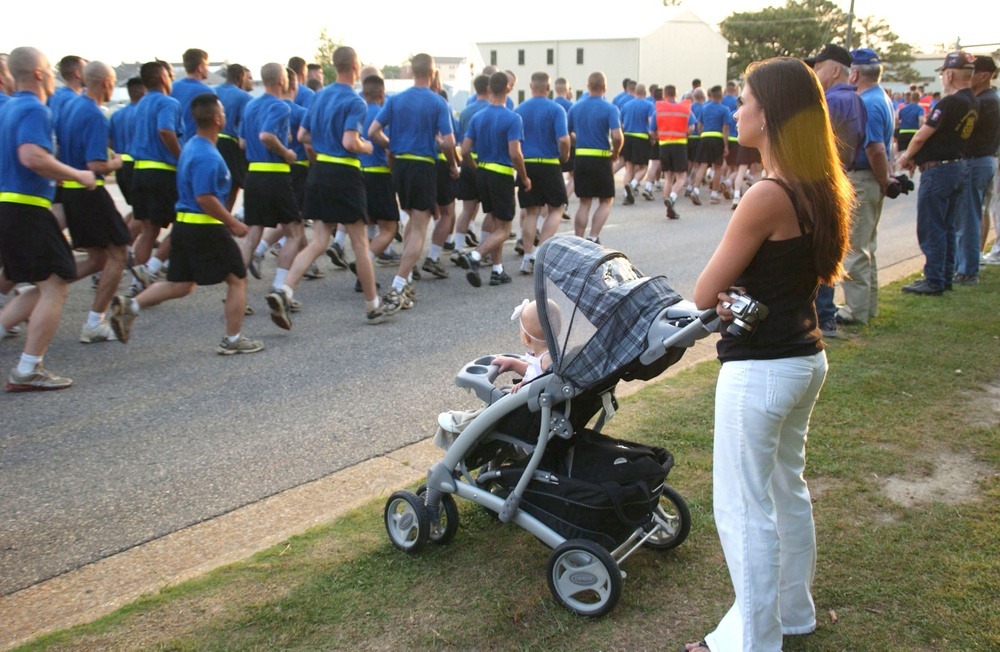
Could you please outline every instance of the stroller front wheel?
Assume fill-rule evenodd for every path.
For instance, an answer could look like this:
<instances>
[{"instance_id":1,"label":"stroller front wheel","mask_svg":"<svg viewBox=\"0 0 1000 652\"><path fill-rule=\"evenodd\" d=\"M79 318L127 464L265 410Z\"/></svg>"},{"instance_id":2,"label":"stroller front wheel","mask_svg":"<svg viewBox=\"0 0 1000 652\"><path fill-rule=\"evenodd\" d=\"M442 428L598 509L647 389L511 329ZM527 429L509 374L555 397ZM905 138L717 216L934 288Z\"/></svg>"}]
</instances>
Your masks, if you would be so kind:
<instances>
[{"instance_id":1,"label":"stroller front wheel","mask_svg":"<svg viewBox=\"0 0 1000 652\"><path fill-rule=\"evenodd\" d=\"M644 545L655 550L667 550L675 548L685 541L689 533L691 525L691 516L689 508L684 498L673 488L668 485L664 484L659 503L654 511L652 523L657 527L656 533L645 541Z\"/></svg>"},{"instance_id":2,"label":"stroller front wheel","mask_svg":"<svg viewBox=\"0 0 1000 652\"><path fill-rule=\"evenodd\" d=\"M429 540L430 529L430 518L423 499L408 491L395 491L388 500L384 512L384 520L387 533L393 545L407 553L414 553L420 550Z\"/></svg>"},{"instance_id":3,"label":"stroller front wheel","mask_svg":"<svg viewBox=\"0 0 1000 652\"><path fill-rule=\"evenodd\" d=\"M612 556L600 545L585 539L574 539L566 541L555 549L550 556L547 566L547 579L550 590L558 603L573 613L589 617L603 616L615 607L620 598L623 582L622 574Z\"/></svg>"},{"instance_id":4,"label":"stroller front wheel","mask_svg":"<svg viewBox=\"0 0 1000 652\"><path fill-rule=\"evenodd\" d=\"M429 533L429 540L433 543L440 545L448 544L456 535L459 525L459 511L452 494L445 493L441 495L439 517L439 526L436 531L432 526ZM426 501L427 485L422 483L417 490L417 496Z\"/></svg>"}]
</instances>

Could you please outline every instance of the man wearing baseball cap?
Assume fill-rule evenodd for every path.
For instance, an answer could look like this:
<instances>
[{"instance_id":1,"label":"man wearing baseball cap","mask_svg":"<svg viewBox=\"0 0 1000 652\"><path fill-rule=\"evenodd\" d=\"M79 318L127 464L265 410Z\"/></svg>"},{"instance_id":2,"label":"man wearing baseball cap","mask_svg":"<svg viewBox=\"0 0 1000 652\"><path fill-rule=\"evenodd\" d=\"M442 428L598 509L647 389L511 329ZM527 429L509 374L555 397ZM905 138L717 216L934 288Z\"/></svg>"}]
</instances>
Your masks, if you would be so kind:
<instances>
[{"instance_id":1,"label":"man wearing baseball cap","mask_svg":"<svg viewBox=\"0 0 1000 652\"><path fill-rule=\"evenodd\" d=\"M983 209L997 168L997 153L1000 148L1000 101L996 92L990 84L998 69L991 56L977 56L972 81L972 88L978 103L978 115L966 154L968 160L970 180L968 186L971 194L969 211L961 218L958 230L959 237L956 261L956 282L966 285L977 285L981 253L989 226L988 215Z\"/></svg>"},{"instance_id":2,"label":"man wearing baseball cap","mask_svg":"<svg viewBox=\"0 0 1000 652\"><path fill-rule=\"evenodd\" d=\"M877 231L886 189L890 181L891 166L889 157L894 129L894 110L887 95L879 84L883 70L879 55L869 47L853 50L849 82L857 86L857 92L865 106L867 116L865 145L858 153L847 174L856 192L857 202L851 221L850 246L844 260L847 275L841 283L846 303L837 310L837 322L866 323L878 314L878 286L876 257Z\"/></svg>"},{"instance_id":3,"label":"man wearing baseball cap","mask_svg":"<svg viewBox=\"0 0 1000 652\"><path fill-rule=\"evenodd\" d=\"M919 245L925 256L924 278L902 288L903 292L936 297L952 287L956 247L956 230L960 217L969 210L968 167L964 157L976 119L976 99L971 87L975 58L962 50L948 54L939 72L946 95L934 107L923 125L897 160L898 167L909 170L919 166L921 177L918 193L917 234Z\"/></svg>"}]
</instances>

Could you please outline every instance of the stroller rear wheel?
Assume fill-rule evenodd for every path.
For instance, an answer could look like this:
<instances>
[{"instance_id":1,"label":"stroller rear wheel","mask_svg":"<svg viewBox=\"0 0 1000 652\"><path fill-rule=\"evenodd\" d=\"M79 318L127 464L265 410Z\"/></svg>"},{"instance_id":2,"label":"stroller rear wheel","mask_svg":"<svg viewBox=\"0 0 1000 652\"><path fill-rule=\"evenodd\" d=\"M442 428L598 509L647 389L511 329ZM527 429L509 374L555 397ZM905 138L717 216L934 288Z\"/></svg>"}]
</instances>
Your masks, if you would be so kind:
<instances>
[{"instance_id":1,"label":"stroller rear wheel","mask_svg":"<svg viewBox=\"0 0 1000 652\"><path fill-rule=\"evenodd\" d=\"M585 539L571 539L558 546L551 554L547 566L547 579L550 590L558 603L575 614L591 617L603 616L615 607L620 598L623 584L622 574L612 556L600 545Z\"/></svg>"},{"instance_id":2,"label":"stroller rear wheel","mask_svg":"<svg viewBox=\"0 0 1000 652\"><path fill-rule=\"evenodd\" d=\"M423 498L408 491L396 491L391 495L386 504L384 515L385 526L391 542L398 548L408 553L416 553L428 542L431 528L430 518Z\"/></svg>"},{"instance_id":3,"label":"stroller rear wheel","mask_svg":"<svg viewBox=\"0 0 1000 652\"><path fill-rule=\"evenodd\" d=\"M458 508L452 495L444 492L441 496L439 516L441 526L436 530L432 526L429 533L429 540L433 543L440 545L448 544L453 539L457 532L459 524L459 517ZM421 484L417 490L417 496L426 503L427 484Z\"/></svg>"},{"instance_id":4,"label":"stroller rear wheel","mask_svg":"<svg viewBox=\"0 0 1000 652\"><path fill-rule=\"evenodd\" d=\"M674 489L668 485L664 484L659 503L654 511L652 523L658 527L656 533L647 540L644 545L656 550L665 550L672 549L680 545L685 540L689 533L691 524L691 516L689 508L684 498Z\"/></svg>"}]
</instances>

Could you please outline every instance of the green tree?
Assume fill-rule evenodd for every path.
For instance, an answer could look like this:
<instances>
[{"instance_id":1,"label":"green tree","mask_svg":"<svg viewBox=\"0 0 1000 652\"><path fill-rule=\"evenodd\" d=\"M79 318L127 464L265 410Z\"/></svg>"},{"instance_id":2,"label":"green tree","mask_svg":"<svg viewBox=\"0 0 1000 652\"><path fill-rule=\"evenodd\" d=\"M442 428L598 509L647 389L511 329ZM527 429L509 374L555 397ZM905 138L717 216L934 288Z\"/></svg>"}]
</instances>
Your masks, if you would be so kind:
<instances>
[{"instance_id":1,"label":"green tree","mask_svg":"<svg viewBox=\"0 0 1000 652\"><path fill-rule=\"evenodd\" d=\"M387 79L398 79L400 75L401 70L401 66L395 65L384 65L381 70L384 78Z\"/></svg>"},{"instance_id":2,"label":"green tree","mask_svg":"<svg viewBox=\"0 0 1000 652\"><path fill-rule=\"evenodd\" d=\"M720 23L721 34L730 42L728 72L729 78L740 78L750 63L776 56L805 57L817 52L827 42L843 42L846 30L846 16L840 8L830 0L789 0L784 7L770 7L754 12L735 12Z\"/></svg>"},{"instance_id":3,"label":"green tree","mask_svg":"<svg viewBox=\"0 0 1000 652\"><path fill-rule=\"evenodd\" d=\"M335 40L329 35L326 27L324 26L319 36L317 48L315 56L317 62L323 67L324 77L329 83L336 78L336 71L333 65L333 52L344 43L339 40Z\"/></svg>"},{"instance_id":4,"label":"green tree","mask_svg":"<svg viewBox=\"0 0 1000 652\"><path fill-rule=\"evenodd\" d=\"M910 83L920 81L921 75L909 64L914 61L913 48L910 44L900 41L898 36L892 31L884 19L870 16L856 21L857 30L852 34L852 47L866 47L876 50L884 66L883 80Z\"/></svg>"}]
</instances>

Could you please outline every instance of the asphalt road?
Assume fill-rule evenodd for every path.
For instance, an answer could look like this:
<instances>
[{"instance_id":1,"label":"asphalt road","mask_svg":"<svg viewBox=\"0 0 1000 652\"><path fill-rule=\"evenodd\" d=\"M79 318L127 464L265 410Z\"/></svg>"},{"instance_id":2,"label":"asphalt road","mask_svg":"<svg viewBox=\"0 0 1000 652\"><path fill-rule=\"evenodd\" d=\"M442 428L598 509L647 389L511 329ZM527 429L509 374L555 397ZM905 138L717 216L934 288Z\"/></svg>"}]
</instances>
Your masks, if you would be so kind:
<instances>
[{"instance_id":1,"label":"asphalt road","mask_svg":"<svg viewBox=\"0 0 1000 652\"><path fill-rule=\"evenodd\" d=\"M0 595L6 595L81 566L433 435L439 411L476 406L476 400L453 386L454 374L464 362L483 354L517 349L517 330L509 320L513 307L532 294L531 278L517 275L518 259L508 243L510 286L472 288L459 269L450 265L451 279L419 281L417 307L376 328L365 325L362 298L353 291L354 277L321 259L326 278L301 283L295 295L304 304L290 333L271 325L264 299L275 267L270 256L261 282L251 279L250 300L258 312L244 321L244 333L264 340L266 349L255 355L220 357L213 350L223 331L222 300L226 286L200 288L190 297L146 310L138 317L128 346L117 342L83 345L77 339L93 294L88 280L72 286L58 333L45 358L46 366L75 380L75 387L62 392L27 394L0 393ZM721 237L731 213L727 203L697 207L680 200L680 221L666 222L662 202L639 199L635 206L616 205L601 238L604 245L621 250L647 275L665 274L682 296L689 296L698 274ZM879 267L887 266L919 255L915 233L915 195L887 202L880 230ZM0 341L0 366L4 372L16 362L23 340ZM379 267L375 274L386 288L395 269Z\"/></svg>"}]
</instances>

